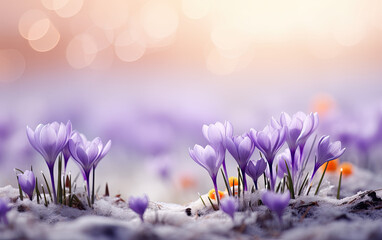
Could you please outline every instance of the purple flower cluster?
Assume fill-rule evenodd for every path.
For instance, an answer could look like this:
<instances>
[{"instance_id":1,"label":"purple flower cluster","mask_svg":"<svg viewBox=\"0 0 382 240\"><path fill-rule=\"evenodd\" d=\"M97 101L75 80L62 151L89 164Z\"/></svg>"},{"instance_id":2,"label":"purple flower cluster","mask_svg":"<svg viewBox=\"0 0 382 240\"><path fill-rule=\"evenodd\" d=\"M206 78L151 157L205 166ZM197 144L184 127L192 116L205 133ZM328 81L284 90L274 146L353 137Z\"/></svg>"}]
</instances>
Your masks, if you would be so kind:
<instances>
[{"instance_id":1,"label":"purple flower cluster","mask_svg":"<svg viewBox=\"0 0 382 240\"><path fill-rule=\"evenodd\" d=\"M100 138L96 138L89 142L84 135L72 130L72 125L69 120L67 124L55 122L43 125L43 124L38 125L35 130L33 130L27 126L27 134L29 141L35 150L41 154L45 160L48 166L50 172L53 195L55 203L57 203L57 196L54 178L54 168L57 157L61 154L63 155L65 169L70 156L77 163L87 184L88 197L90 198L89 178L91 170L93 170L93 194L92 202L94 202L94 189L95 181L94 172L98 164L101 160L108 152L111 146L111 141L109 141L104 145ZM31 172L27 171L24 174L19 176L19 183L24 192L31 198L33 191L32 184L34 188L34 174L32 179Z\"/></svg>"},{"instance_id":2,"label":"purple flower cluster","mask_svg":"<svg viewBox=\"0 0 382 240\"><path fill-rule=\"evenodd\" d=\"M233 125L226 121L225 124L219 122L209 125L204 125L202 131L209 144L204 148L198 145L189 150L190 155L193 160L207 170L212 179L214 185L217 198L219 204L219 196L217 186L217 174L222 165L226 178L228 178L225 163L226 149L236 161L241 172L243 188L241 188L243 193L248 190L246 175L250 176L253 180L255 188L258 189L257 181L260 176L265 173L268 178L267 184L271 191L263 195L263 202L273 211L277 212L280 218L284 209L298 187L302 189L307 187L307 181L300 182L300 177L304 170L310 158L305 153L307 142L316 130L319 122L317 113L311 113L307 115L301 112L299 112L291 116L286 113L281 113L279 122L272 117L271 123L262 130L258 131L254 129L240 135L233 135ZM320 166L327 162L339 158L346 150L341 148L341 143L337 142L331 143L328 136L322 136L318 142L316 150L316 159L310 179L312 179ZM289 180L288 186L290 193L282 195L275 193L280 190L275 188L278 177L280 179L279 186L283 182L285 186L285 175L287 175ZM234 209L232 202L227 201L224 205L221 203L221 209L231 215L232 209ZM256 148L262 157L258 160L250 160ZM285 150L279 154L278 153L283 147ZM276 164L277 168L273 165Z\"/></svg>"}]
</instances>

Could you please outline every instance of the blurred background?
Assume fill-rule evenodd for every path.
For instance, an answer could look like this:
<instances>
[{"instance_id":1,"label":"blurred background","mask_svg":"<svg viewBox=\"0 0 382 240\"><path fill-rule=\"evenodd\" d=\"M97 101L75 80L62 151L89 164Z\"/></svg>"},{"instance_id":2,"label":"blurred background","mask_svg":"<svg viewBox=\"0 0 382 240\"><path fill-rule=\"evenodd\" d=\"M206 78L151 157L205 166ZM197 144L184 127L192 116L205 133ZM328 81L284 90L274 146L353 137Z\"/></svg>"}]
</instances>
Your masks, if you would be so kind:
<instances>
[{"instance_id":1,"label":"blurred background","mask_svg":"<svg viewBox=\"0 0 382 240\"><path fill-rule=\"evenodd\" d=\"M204 193L213 188L207 172L194 163L188 155L188 148L196 144L206 145L201 131L202 125L227 120L234 125L235 134L240 134L252 128L262 129L274 115L277 119L282 110L289 113L318 111L320 115L320 133L330 134L334 140L341 140L348 150L344 158L372 171L381 170L382 110L381 82L382 70L382 2L378 0L236 0L39 0L15 0L1 2L0 15L0 185L16 184L13 168L28 169L32 164L37 171L48 171L42 158L29 145L25 132L26 125L34 128L40 123L71 120L75 129L83 133L90 139L99 136L105 141L112 139L112 149L97 169L97 182L101 187L100 193L104 192L104 186L107 181L112 194L121 193L124 198L132 194L147 193L152 200L185 203L197 199L197 192ZM234 159L227 159L231 174L236 173ZM71 161L68 168L75 174L79 171Z\"/></svg>"}]
</instances>

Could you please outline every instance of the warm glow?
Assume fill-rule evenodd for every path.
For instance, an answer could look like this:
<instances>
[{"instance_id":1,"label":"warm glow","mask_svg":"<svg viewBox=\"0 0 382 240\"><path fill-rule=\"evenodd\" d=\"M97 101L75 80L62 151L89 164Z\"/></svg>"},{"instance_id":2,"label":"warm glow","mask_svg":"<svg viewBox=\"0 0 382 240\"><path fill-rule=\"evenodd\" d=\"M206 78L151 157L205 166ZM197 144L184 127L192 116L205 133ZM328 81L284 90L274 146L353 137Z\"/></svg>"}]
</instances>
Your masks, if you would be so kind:
<instances>
[{"instance_id":1,"label":"warm glow","mask_svg":"<svg viewBox=\"0 0 382 240\"><path fill-rule=\"evenodd\" d=\"M35 40L40 38L44 35L45 35L50 25L50 22L46 14L42 11L33 9L34 10L29 10L22 15L19 21L18 29L21 36L28 40Z\"/></svg>"},{"instance_id":2,"label":"warm glow","mask_svg":"<svg viewBox=\"0 0 382 240\"><path fill-rule=\"evenodd\" d=\"M46 9L51 10L57 10L62 8L71 0L41 0L41 2Z\"/></svg>"},{"instance_id":3,"label":"warm glow","mask_svg":"<svg viewBox=\"0 0 382 240\"><path fill-rule=\"evenodd\" d=\"M212 2L212 0L182 0L182 9L185 15L190 18L193 19L199 19L205 17L209 12L211 8Z\"/></svg>"},{"instance_id":4,"label":"warm glow","mask_svg":"<svg viewBox=\"0 0 382 240\"><path fill-rule=\"evenodd\" d=\"M56 10L57 15L64 18L69 18L77 14L81 9L83 5L84 1L85 0L69 0L66 4L65 6Z\"/></svg>"},{"instance_id":5,"label":"warm glow","mask_svg":"<svg viewBox=\"0 0 382 240\"><path fill-rule=\"evenodd\" d=\"M73 68L77 68L79 69L84 68L90 65L96 57L98 49L97 50L97 45L94 39L90 36L86 34L82 34L77 36L72 39L68 46L66 50L66 57L68 62Z\"/></svg>"},{"instance_id":6,"label":"warm glow","mask_svg":"<svg viewBox=\"0 0 382 240\"><path fill-rule=\"evenodd\" d=\"M42 52L46 52L51 50L56 47L60 39L60 34L56 28L51 24L49 24L49 26L48 30L41 38L34 40L29 40L29 44L35 51Z\"/></svg>"},{"instance_id":7,"label":"warm glow","mask_svg":"<svg viewBox=\"0 0 382 240\"><path fill-rule=\"evenodd\" d=\"M141 16L140 18L142 26L146 34L150 37L154 39L158 39L158 40L166 38L174 34L177 29L178 25L178 15L176 9L171 5L169 1L161 0L151 0L142 7L141 12Z\"/></svg>"},{"instance_id":8,"label":"warm glow","mask_svg":"<svg viewBox=\"0 0 382 240\"><path fill-rule=\"evenodd\" d=\"M144 54L146 49L145 44L138 36L134 36L130 31L125 31L118 35L114 44L115 48L115 52L118 57L123 61L128 62L132 62L137 60L141 58Z\"/></svg>"},{"instance_id":9,"label":"warm glow","mask_svg":"<svg viewBox=\"0 0 382 240\"><path fill-rule=\"evenodd\" d=\"M98 26L104 29L114 29L120 27L126 23L128 19L129 14L129 10L128 1L124 0L93 0L90 11L90 16L94 23Z\"/></svg>"},{"instance_id":10,"label":"warm glow","mask_svg":"<svg viewBox=\"0 0 382 240\"><path fill-rule=\"evenodd\" d=\"M16 80L21 77L24 72L25 68L25 60L24 58L19 51L12 49L0 49L0 82L8 82Z\"/></svg>"}]
</instances>

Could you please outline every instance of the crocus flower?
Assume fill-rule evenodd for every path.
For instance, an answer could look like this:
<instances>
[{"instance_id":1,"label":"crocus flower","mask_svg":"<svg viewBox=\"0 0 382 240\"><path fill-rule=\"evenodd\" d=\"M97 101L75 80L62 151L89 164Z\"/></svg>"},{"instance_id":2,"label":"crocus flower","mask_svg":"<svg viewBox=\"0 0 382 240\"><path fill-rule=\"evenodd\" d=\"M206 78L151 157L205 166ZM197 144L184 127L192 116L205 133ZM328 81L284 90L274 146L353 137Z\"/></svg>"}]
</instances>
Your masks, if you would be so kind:
<instances>
[{"instance_id":1,"label":"crocus flower","mask_svg":"<svg viewBox=\"0 0 382 240\"><path fill-rule=\"evenodd\" d=\"M128 201L130 209L131 209L136 213L137 213L142 221L142 222L144 221L143 216L148 206L148 202L149 200L146 194L142 197L135 197L131 196Z\"/></svg>"},{"instance_id":2,"label":"crocus flower","mask_svg":"<svg viewBox=\"0 0 382 240\"><path fill-rule=\"evenodd\" d=\"M83 177L87 184L88 197L90 198L89 180L90 173L92 169L96 167L100 160L106 155L109 150L111 145L110 141L104 146L100 138L96 138L89 142L84 135L77 132L74 132L71 138L68 143L70 152L72 156L75 161L80 167Z\"/></svg>"},{"instance_id":3,"label":"crocus flower","mask_svg":"<svg viewBox=\"0 0 382 240\"><path fill-rule=\"evenodd\" d=\"M282 216L286 207L288 206L290 199L290 195L289 191L284 192L286 193L280 194L269 191L267 191L262 194L261 199L264 204L265 205L272 211L276 213L278 216L281 223L282 219Z\"/></svg>"},{"instance_id":4,"label":"crocus flower","mask_svg":"<svg viewBox=\"0 0 382 240\"><path fill-rule=\"evenodd\" d=\"M278 170L277 174L279 178L283 178L285 174L288 174L287 169L285 162L288 164L288 167L290 171L292 168L291 154L289 148L286 148L285 151L284 151L276 156L276 161L278 165Z\"/></svg>"},{"instance_id":5,"label":"crocus flower","mask_svg":"<svg viewBox=\"0 0 382 240\"><path fill-rule=\"evenodd\" d=\"M2 222L7 225L8 223L8 221L6 216L7 212L12 208L9 205L9 200L5 198L0 198L0 222Z\"/></svg>"},{"instance_id":6,"label":"crocus flower","mask_svg":"<svg viewBox=\"0 0 382 240\"><path fill-rule=\"evenodd\" d=\"M33 172L28 170L25 170L23 174L19 174L18 177L18 181L21 188L29 197L31 201L32 200L35 187L35 176Z\"/></svg>"},{"instance_id":7,"label":"crocus flower","mask_svg":"<svg viewBox=\"0 0 382 240\"><path fill-rule=\"evenodd\" d=\"M286 141L290 150L292 169L291 167L292 175L296 172L299 167L298 164L302 162L294 156L299 146L300 150L300 156L302 157L304 147L307 140L315 130L318 125L318 113L312 113L308 116L302 112L298 112L291 117L286 113L282 112L280 118L280 123L277 123L273 118L271 123L273 127L280 128L284 126L286 127L285 138L286 136Z\"/></svg>"},{"instance_id":8,"label":"crocus flower","mask_svg":"<svg viewBox=\"0 0 382 240\"><path fill-rule=\"evenodd\" d=\"M303 127L299 136L297 140L298 144L299 144L301 156L303 155L303 150L307 140L317 128L319 123L319 119L318 114L317 112L313 113L310 113L303 121Z\"/></svg>"},{"instance_id":9,"label":"crocus flower","mask_svg":"<svg viewBox=\"0 0 382 240\"><path fill-rule=\"evenodd\" d=\"M232 221L234 218L234 214L238 208L238 203L236 198L232 197L225 197L221 202L220 209L232 218Z\"/></svg>"},{"instance_id":10,"label":"crocus flower","mask_svg":"<svg viewBox=\"0 0 382 240\"><path fill-rule=\"evenodd\" d=\"M250 136L253 141L255 146L263 153L268 163L269 168L271 183L271 188L273 191L275 183L273 175L272 165L276 154L285 142L285 126L281 128L275 128L267 126L261 131L257 131L253 129L250 130Z\"/></svg>"},{"instance_id":11,"label":"crocus flower","mask_svg":"<svg viewBox=\"0 0 382 240\"><path fill-rule=\"evenodd\" d=\"M224 121L226 122L223 125L221 122L217 122L214 124L207 125L203 125L202 130L204 137L215 150L224 152L222 165L226 177L228 178L226 165L225 161L226 139L227 138L232 138L233 134L233 128L232 124L228 121Z\"/></svg>"},{"instance_id":12,"label":"crocus flower","mask_svg":"<svg viewBox=\"0 0 382 240\"><path fill-rule=\"evenodd\" d=\"M212 146L208 145L204 148L201 146L196 144L193 149L189 149L189 153L192 159L201 166L207 170L213 182L215 190L216 196L218 196L217 180L217 176L219 169L222 164L223 158L222 154L223 155L221 151L216 151ZM218 201L220 201L219 197L217 199L218 203L221 203Z\"/></svg>"},{"instance_id":13,"label":"crocus flower","mask_svg":"<svg viewBox=\"0 0 382 240\"><path fill-rule=\"evenodd\" d=\"M267 166L267 165L266 161L262 158L256 161L252 160L248 162L246 170L246 172L253 180L256 190L258 189L257 182L258 178L263 174Z\"/></svg>"},{"instance_id":14,"label":"crocus flower","mask_svg":"<svg viewBox=\"0 0 382 240\"><path fill-rule=\"evenodd\" d=\"M328 136L322 136L319 141L318 144L317 151L316 160L313 172L311 179L311 182L317 170L324 164L329 161L339 158L345 152L345 148L341 149L341 142L339 141L334 142L334 143L330 142L330 137Z\"/></svg>"},{"instance_id":15,"label":"crocus flower","mask_svg":"<svg viewBox=\"0 0 382 240\"><path fill-rule=\"evenodd\" d=\"M29 141L33 147L43 156L48 166L50 172L53 194L55 203L57 203L56 191L54 181L54 165L58 155L64 148L67 143L72 131L72 126L69 120L66 125L62 123L53 122L45 125L39 124L34 131L27 126L27 134Z\"/></svg>"},{"instance_id":16,"label":"crocus flower","mask_svg":"<svg viewBox=\"0 0 382 240\"><path fill-rule=\"evenodd\" d=\"M67 165L69 160L71 156L71 155L68 144L67 144L62 151L62 153L64 161L64 172L66 172Z\"/></svg>"},{"instance_id":17,"label":"crocus flower","mask_svg":"<svg viewBox=\"0 0 382 240\"><path fill-rule=\"evenodd\" d=\"M255 149L254 145L252 141L248 136L244 135L242 136L236 136L231 138L227 138L226 143L227 148L228 150L237 162L242 173L243 179L244 190L247 191L246 172L247 164Z\"/></svg>"}]
</instances>

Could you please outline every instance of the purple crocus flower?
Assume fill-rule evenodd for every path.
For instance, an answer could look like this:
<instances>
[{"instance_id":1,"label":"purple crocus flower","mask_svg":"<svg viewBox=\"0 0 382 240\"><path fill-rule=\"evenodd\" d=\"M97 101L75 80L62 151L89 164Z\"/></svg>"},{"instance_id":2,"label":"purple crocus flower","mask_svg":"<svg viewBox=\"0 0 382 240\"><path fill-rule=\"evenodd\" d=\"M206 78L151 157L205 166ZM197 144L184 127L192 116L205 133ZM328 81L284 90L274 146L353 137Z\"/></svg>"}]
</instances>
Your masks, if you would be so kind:
<instances>
[{"instance_id":1,"label":"purple crocus flower","mask_svg":"<svg viewBox=\"0 0 382 240\"><path fill-rule=\"evenodd\" d=\"M35 176L33 172L28 170L25 170L23 174L19 174L18 177L18 181L21 188L29 197L31 201L32 200L35 187Z\"/></svg>"},{"instance_id":2,"label":"purple crocus flower","mask_svg":"<svg viewBox=\"0 0 382 240\"><path fill-rule=\"evenodd\" d=\"M66 172L68 162L71 156L71 155L68 144L67 144L62 151L62 153L64 161L64 172Z\"/></svg>"},{"instance_id":3,"label":"purple crocus flower","mask_svg":"<svg viewBox=\"0 0 382 240\"><path fill-rule=\"evenodd\" d=\"M334 143L330 142L330 137L328 136L322 136L319 141L318 143L316 159L314 168L312 176L310 182L313 178L318 169L325 163L332 160L339 158L345 151L345 148L341 149L341 142L339 141L334 142Z\"/></svg>"},{"instance_id":4,"label":"purple crocus flower","mask_svg":"<svg viewBox=\"0 0 382 240\"><path fill-rule=\"evenodd\" d=\"M196 144L193 149L189 149L189 153L192 159L201 166L207 170L213 182L215 190L215 194L217 197L218 205L220 202L217 185L217 176L219 169L222 164L223 159L223 153L220 151L216 151L212 146L208 145L204 148L201 146Z\"/></svg>"},{"instance_id":5,"label":"purple crocus flower","mask_svg":"<svg viewBox=\"0 0 382 240\"><path fill-rule=\"evenodd\" d=\"M288 148L283 152L281 153L276 156L276 160L278 165L278 170L277 174L279 178L283 178L285 174L288 174L286 164L287 162L289 170L293 169L292 168L291 154L289 148Z\"/></svg>"},{"instance_id":6,"label":"purple crocus flower","mask_svg":"<svg viewBox=\"0 0 382 240\"><path fill-rule=\"evenodd\" d=\"M237 136L230 138L227 137L226 141L226 145L228 150L237 162L242 173L243 179L244 190L246 191L247 189L246 172L247 165L249 160L253 153L255 148L253 143L251 139L246 135L242 135L244 136Z\"/></svg>"},{"instance_id":7,"label":"purple crocus flower","mask_svg":"<svg viewBox=\"0 0 382 240\"><path fill-rule=\"evenodd\" d=\"M39 124L34 131L27 126L27 134L29 141L33 147L43 156L48 166L50 172L53 194L55 203L57 203L56 191L54 181L54 165L58 155L64 148L67 143L72 131L72 125L69 120L66 125L62 123L55 122L45 125Z\"/></svg>"},{"instance_id":8,"label":"purple crocus flower","mask_svg":"<svg viewBox=\"0 0 382 240\"><path fill-rule=\"evenodd\" d=\"M100 138L96 138L89 142L84 135L77 132L74 132L71 138L68 143L70 152L72 156L75 161L80 167L83 177L87 184L88 197L90 198L89 180L90 173L94 166L94 169L101 159L106 155L109 150L111 145L111 140L104 146Z\"/></svg>"},{"instance_id":9,"label":"purple crocus flower","mask_svg":"<svg viewBox=\"0 0 382 240\"><path fill-rule=\"evenodd\" d=\"M207 125L203 125L202 130L204 137L215 150L224 152L222 165L226 178L228 178L227 170L225 161L226 139L228 138L232 138L233 136L233 128L232 124L228 121L224 121L226 122L223 125L221 122L217 122L214 124Z\"/></svg>"},{"instance_id":10,"label":"purple crocus flower","mask_svg":"<svg viewBox=\"0 0 382 240\"><path fill-rule=\"evenodd\" d=\"M144 221L143 216L148 206L149 199L148 199L147 195L142 196L144 197L137 197L131 196L128 201L130 209L131 209L136 213L138 214L142 222Z\"/></svg>"},{"instance_id":11,"label":"purple crocus flower","mask_svg":"<svg viewBox=\"0 0 382 240\"><path fill-rule=\"evenodd\" d=\"M5 198L0 198L0 222L3 222L6 226L8 223L8 221L6 216L7 212L12 208L9 205L9 200Z\"/></svg>"},{"instance_id":12,"label":"purple crocus flower","mask_svg":"<svg viewBox=\"0 0 382 240\"><path fill-rule=\"evenodd\" d=\"M268 163L270 175L271 183L271 188L273 191L275 183L273 175L272 165L276 154L285 142L285 127L279 128L275 128L267 126L261 131L257 131L253 129L250 130L250 136L253 141L255 146L263 153Z\"/></svg>"},{"instance_id":13,"label":"purple crocus flower","mask_svg":"<svg viewBox=\"0 0 382 240\"><path fill-rule=\"evenodd\" d=\"M299 144L301 157L302 157L303 153L304 147L308 139L313 133L317 128L319 123L319 119L318 114L316 111L315 113L311 113L304 118L303 121L303 127L299 136L297 140L298 144Z\"/></svg>"},{"instance_id":14,"label":"purple crocus flower","mask_svg":"<svg viewBox=\"0 0 382 240\"><path fill-rule=\"evenodd\" d=\"M262 194L261 199L262 201L268 208L269 209L277 214L281 223L282 219L282 216L286 207L289 205L290 198L290 194L289 191L286 192L282 194L279 194L271 191L267 191Z\"/></svg>"},{"instance_id":15,"label":"purple crocus flower","mask_svg":"<svg viewBox=\"0 0 382 240\"><path fill-rule=\"evenodd\" d=\"M220 207L220 209L232 218L232 221L234 218L234 213L237 211L238 207L238 203L236 198L232 197L227 197L223 199L222 199Z\"/></svg>"},{"instance_id":16,"label":"purple crocus flower","mask_svg":"<svg viewBox=\"0 0 382 240\"><path fill-rule=\"evenodd\" d=\"M302 157L304 147L307 140L315 130L318 125L318 113L312 113L307 116L304 112L298 112L291 117L286 113L282 112L280 118L280 123L278 123L272 118L272 126L277 128L286 127L285 137L286 135L286 141L290 150L292 167L291 170L293 176L299 167L298 165L302 162L295 157L297 149L300 148L300 157Z\"/></svg>"},{"instance_id":17,"label":"purple crocus flower","mask_svg":"<svg viewBox=\"0 0 382 240\"><path fill-rule=\"evenodd\" d=\"M257 182L258 178L263 174L267 166L267 165L266 161L262 158L256 161L252 160L247 163L246 173L252 178L255 186L256 190L258 189Z\"/></svg>"}]
</instances>

